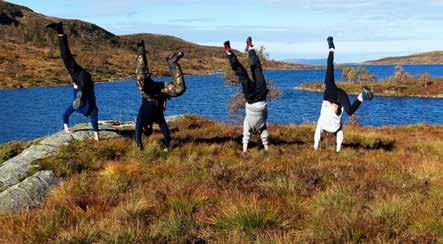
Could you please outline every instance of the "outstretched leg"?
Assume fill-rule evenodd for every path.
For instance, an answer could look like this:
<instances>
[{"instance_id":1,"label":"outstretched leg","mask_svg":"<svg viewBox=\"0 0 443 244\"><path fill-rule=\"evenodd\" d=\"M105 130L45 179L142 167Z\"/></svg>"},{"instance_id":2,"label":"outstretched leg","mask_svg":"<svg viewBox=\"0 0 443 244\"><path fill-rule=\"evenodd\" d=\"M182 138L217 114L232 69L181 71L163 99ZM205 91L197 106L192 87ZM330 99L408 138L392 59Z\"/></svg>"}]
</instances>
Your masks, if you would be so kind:
<instances>
[{"instance_id":1,"label":"outstretched leg","mask_svg":"<svg viewBox=\"0 0 443 244\"><path fill-rule=\"evenodd\" d=\"M70 115L74 110L87 116L91 116L94 120L98 121L97 116L98 116L94 90L94 87L90 73L88 72L76 62L70 50L67 37L64 33L62 22L48 24L46 27L55 31L57 34L61 56L64 64L71 77L74 84L74 100L71 108L66 111L64 115L64 124L65 130L69 131L68 120ZM93 127L96 140L98 140L98 122L92 122Z\"/></svg>"},{"instance_id":2,"label":"outstretched leg","mask_svg":"<svg viewBox=\"0 0 443 244\"><path fill-rule=\"evenodd\" d=\"M242 86L242 88L246 101L254 99L255 85L251 80L249 77L247 72L243 65L240 63L237 57L232 51L229 40L224 43L225 50L227 54L228 59L232 69L236 74Z\"/></svg>"},{"instance_id":3,"label":"outstretched leg","mask_svg":"<svg viewBox=\"0 0 443 244\"><path fill-rule=\"evenodd\" d=\"M256 53L256 52L252 43L252 38L248 37L246 41L247 46L246 47L247 52L248 50L248 55L251 72L253 81L255 82L255 94L258 101L262 101L266 100L266 98L268 91L266 84L266 80L264 76L260 60Z\"/></svg>"},{"instance_id":4,"label":"outstretched leg","mask_svg":"<svg viewBox=\"0 0 443 244\"><path fill-rule=\"evenodd\" d=\"M357 100L351 104L347 93L341 89L338 88L335 83L334 72L334 60L335 46L333 42L333 37L328 37L329 52L327 64L327 70L326 72L325 83L324 100L341 105L348 114L350 115L354 114L364 100L371 100L373 96L371 91L365 87L362 89L362 93L358 96Z\"/></svg>"},{"instance_id":5,"label":"outstretched leg","mask_svg":"<svg viewBox=\"0 0 443 244\"><path fill-rule=\"evenodd\" d=\"M68 42L66 34L57 34L58 38L60 51L62 59L66 68L71 76L75 84L76 83L81 89L83 85L84 86L79 78L81 72L85 72L85 70L79 65L78 65L71 52L69 48Z\"/></svg>"},{"instance_id":6,"label":"outstretched leg","mask_svg":"<svg viewBox=\"0 0 443 244\"><path fill-rule=\"evenodd\" d=\"M147 99L151 98L149 94L150 92L154 92L150 89L149 84L154 82L150 79L150 78L148 66L147 55L145 48L145 44L143 40L140 40L137 44L137 49L136 70L136 78L137 86L141 94L142 98Z\"/></svg>"},{"instance_id":7,"label":"outstretched leg","mask_svg":"<svg viewBox=\"0 0 443 244\"><path fill-rule=\"evenodd\" d=\"M337 99L337 87L335 83L334 70L334 57L335 47L333 43L333 39L332 37L328 37L329 52L327 62L327 68L325 78L325 88L323 100L329 101L335 103Z\"/></svg>"},{"instance_id":8,"label":"outstretched leg","mask_svg":"<svg viewBox=\"0 0 443 244\"><path fill-rule=\"evenodd\" d=\"M84 79L91 75L82 67L77 63L70 50L67 37L64 31L62 21L57 23L52 23L47 25L46 28L52 29L52 30L56 31L58 39L59 46L61 57L65 66L69 73L73 81L80 91L76 96L81 97L84 93L86 87L90 81Z\"/></svg>"},{"instance_id":9,"label":"outstretched leg","mask_svg":"<svg viewBox=\"0 0 443 244\"><path fill-rule=\"evenodd\" d=\"M186 90L186 86L184 78L183 72L179 63L177 62L184 56L183 52L177 52L167 58L168 65L172 78L172 82L169 83L165 85L165 87L160 91L165 94L166 94L170 97L177 97L182 95Z\"/></svg>"}]
</instances>

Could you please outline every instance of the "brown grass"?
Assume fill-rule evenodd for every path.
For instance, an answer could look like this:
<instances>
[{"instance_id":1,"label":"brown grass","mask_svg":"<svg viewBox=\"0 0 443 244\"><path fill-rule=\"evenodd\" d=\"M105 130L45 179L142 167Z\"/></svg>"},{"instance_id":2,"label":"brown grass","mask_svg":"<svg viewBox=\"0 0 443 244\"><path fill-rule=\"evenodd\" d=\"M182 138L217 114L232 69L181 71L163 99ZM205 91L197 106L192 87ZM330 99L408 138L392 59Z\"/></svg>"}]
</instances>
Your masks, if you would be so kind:
<instances>
[{"instance_id":1,"label":"brown grass","mask_svg":"<svg viewBox=\"0 0 443 244\"><path fill-rule=\"evenodd\" d=\"M411 79L404 82L382 81L370 83L362 83L364 84L357 83L341 82L337 82L337 86L343 89L351 94L356 94L360 93L363 85L370 87L373 91L375 95L382 96L408 96L431 97L443 97L443 78L436 78L426 81L417 78L415 79ZM323 91L324 87L323 83L306 83L297 87L297 89L306 90L319 91Z\"/></svg>"},{"instance_id":2,"label":"brown grass","mask_svg":"<svg viewBox=\"0 0 443 244\"><path fill-rule=\"evenodd\" d=\"M13 141L11 142L10 142L3 144L0 145L0 165L7 160L14 157L19 154L25 149L29 146L30 143L29 142L19 141Z\"/></svg>"},{"instance_id":3,"label":"brown grass","mask_svg":"<svg viewBox=\"0 0 443 244\"><path fill-rule=\"evenodd\" d=\"M406 56L392 57L388 57L377 60L373 60L364 62L364 63L373 64L442 64L443 62L443 51L432 51L430 52L420 53Z\"/></svg>"},{"instance_id":4,"label":"brown grass","mask_svg":"<svg viewBox=\"0 0 443 244\"><path fill-rule=\"evenodd\" d=\"M131 137L97 142L89 141L69 145L61 149L58 154L39 163L65 177L63 183L53 190L42 206L29 212L0 216L0 242L98 242L102 243L157 242L196 242L201 241L239 243L251 242L272 243L313 242L443 242L443 164L443 127L422 125L376 128L347 128L345 132L345 146L341 153L335 153L335 138L326 135L319 152L312 151L313 125L269 126L273 144L270 152L264 153L259 147L259 138L254 138L249 155L241 154L241 127L219 124L196 117L186 117L171 124L173 135L173 147L168 155L162 155L159 142L161 135L157 132L150 138L145 138L146 152L138 152Z\"/></svg>"}]
</instances>

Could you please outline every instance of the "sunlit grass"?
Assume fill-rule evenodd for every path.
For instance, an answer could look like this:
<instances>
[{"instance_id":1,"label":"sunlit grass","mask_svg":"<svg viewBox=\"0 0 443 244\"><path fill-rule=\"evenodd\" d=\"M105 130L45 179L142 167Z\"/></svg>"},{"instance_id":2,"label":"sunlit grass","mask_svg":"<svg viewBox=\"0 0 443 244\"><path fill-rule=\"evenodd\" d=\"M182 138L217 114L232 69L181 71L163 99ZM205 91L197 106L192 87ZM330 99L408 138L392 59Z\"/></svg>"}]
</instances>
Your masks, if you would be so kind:
<instances>
[{"instance_id":1,"label":"sunlit grass","mask_svg":"<svg viewBox=\"0 0 443 244\"><path fill-rule=\"evenodd\" d=\"M51 169L64 181L51 192L42 206L25 213L0 216L0 242L103 242L107 243L156 242L196 242L200 241L237 243L246 242L273 243L306 242L440 242L443 237L442 209L443 195L443 173L440 147L443 130L441 126L418 125L390 128L346 128L343 152L335 153L335 137L326 135L319 151L312 151L313 125L270 126L272 143L270 152L264 153L257 141L246 156L241 153L241 126L223 125L192 116L188 116L170 125L173 135L172 148L167 155L163 154L160 142L162 136L157 130L151 138L144 138L146 150L139 153L132 137L107 140L96 143L92 141L74 142L62 147L55 156L36 162L42 168Z\"/></svg>"}]
</instances>

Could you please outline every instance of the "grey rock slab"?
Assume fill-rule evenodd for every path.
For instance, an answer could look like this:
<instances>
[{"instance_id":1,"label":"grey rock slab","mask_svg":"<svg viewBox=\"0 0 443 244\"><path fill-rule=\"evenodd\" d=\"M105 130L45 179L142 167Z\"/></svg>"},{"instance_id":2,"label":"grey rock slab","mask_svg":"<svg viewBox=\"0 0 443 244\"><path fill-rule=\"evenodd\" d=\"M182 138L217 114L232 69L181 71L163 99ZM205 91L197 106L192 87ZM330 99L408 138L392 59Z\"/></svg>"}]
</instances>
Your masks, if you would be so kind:
<instances>
[{"instance_id":1,"label":"grey rock slab","mask_svg":"<svg viewBox=\"0 0 443 244\"><path fill-rule=\"evenodd\" d=\"M38 143L42 145L47 145L56 147L60 145L66 144L71 140L73 140L72 134L61 131L57 133L47 137Z\"/></svg>"},{"instance_id":2,"label":"grey rock slab","mask_svg":"<svg viewBox=\"0 0 443 244\"><path fill-rule=\"evenodd\" d=\"M16 184L28 176L29 170L33 161L50 156L56 152L56 147L49 146L45 145L33 145L27 149L17 156L4 162L0 168L0 192L6 188Z\"/></svg>"},{"instance_id":3,"label":"grey rock slab","mask_svg":"<svg viewBox=\"0 0 443 244\"><path fill-rule=\"evenodd\" d=\"M31 146L15 157L4 162L0 167L0 213L16 212L34 207L40 205L51 187L57 184L57 180L51 171L41 171L33 175L28 177L29 171L33 167L32 162L55 154L58 148L72 140L84 140L93 138L94 134L89 125L83 124L73 128L73 133L67 133L62 131L46 137L37 143ZM129 122L99 121L100 139L108 139L120 137L119 129L131 127L134 128L135 123L131 121ZM166 121L172 121L183 117L183 115L167 116Z\"/></svg>"},{"instance_id":4,"label":"grey rock slab","mask_svg":"<svg viewBox=\"0 0 443 244\"><path fill-rule=\"evenodd\" d=\"M51 187L55 186L58 182L54 175L51 171L40 171L17 184L0 193L0 213L12 213L17 212L35 207L41 204Z\"/></svg>"}]
</instances>

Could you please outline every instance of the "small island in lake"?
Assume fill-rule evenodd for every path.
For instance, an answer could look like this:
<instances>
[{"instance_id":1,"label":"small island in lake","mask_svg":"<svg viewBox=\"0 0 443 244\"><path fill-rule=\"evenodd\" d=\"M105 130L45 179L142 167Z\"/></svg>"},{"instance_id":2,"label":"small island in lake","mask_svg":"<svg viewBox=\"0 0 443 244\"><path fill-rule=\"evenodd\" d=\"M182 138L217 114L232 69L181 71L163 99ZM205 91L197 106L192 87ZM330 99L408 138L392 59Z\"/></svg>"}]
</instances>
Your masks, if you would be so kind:
<instances>
[{"instance_id":1,"label":"small island in lake","mask_svg":"<svg viewBox=\"0 0 443 244\"><path fill-rule=\"evenodd\" d=\"M414 76L405 72L401 66L397 66L394 75L381 81L377 81L374 75L369 73L364 67L360 67L352 68L348 67L343 69L344 82L337 82L338 86L350 94L356 94L360 93L362 86L366 86L372 89L375 96L401 96L422 97L443 98L443 78L433 78L428 74L426 73L420 76ZM296 87L294 89L320 92L324 91L324 82L318 82L316 83L305 83Z\"/></svg>"}]
</instances>

